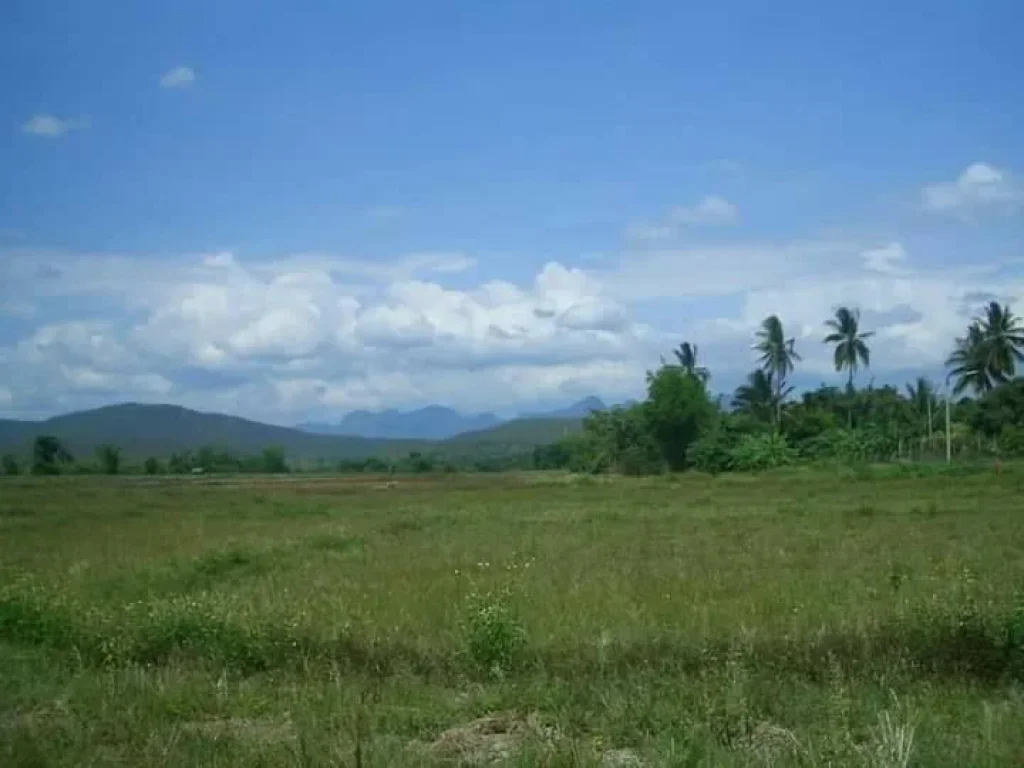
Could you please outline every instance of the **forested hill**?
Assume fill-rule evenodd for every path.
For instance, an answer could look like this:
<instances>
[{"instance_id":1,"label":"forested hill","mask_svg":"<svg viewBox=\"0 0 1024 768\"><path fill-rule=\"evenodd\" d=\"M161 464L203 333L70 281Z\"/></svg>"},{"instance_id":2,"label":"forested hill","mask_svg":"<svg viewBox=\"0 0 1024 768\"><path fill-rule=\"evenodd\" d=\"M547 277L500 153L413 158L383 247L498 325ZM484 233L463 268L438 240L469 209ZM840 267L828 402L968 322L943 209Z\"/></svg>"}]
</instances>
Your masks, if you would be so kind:
<instances>
[{"instance_id":1,"label":"forested hill","mask_svg":"<svg viewBox=\"0 0 1024 768\"><path fill-rule=\"evenodd\" d=\"M463 453L477 442L488 452L506 453L511 447L526 449L558 439L566 432L579 429L579 420L541 420L525 419L504 423L495 428L457 436L447 441L372 438L315 434L296 429L271 425L223 414L200 412L173 405L153 405L128 403L67 414L40 421L0 420L0 452L27 455L36 436L45 434L57 437L75 456L89 454L103 444L117 445L128 457L165 456L209 445L244 454L254 454L269 446L281 447L290 459L352 459L373 456L403 456L414 451L437 453Z\"/></svg>"}]
</instances>

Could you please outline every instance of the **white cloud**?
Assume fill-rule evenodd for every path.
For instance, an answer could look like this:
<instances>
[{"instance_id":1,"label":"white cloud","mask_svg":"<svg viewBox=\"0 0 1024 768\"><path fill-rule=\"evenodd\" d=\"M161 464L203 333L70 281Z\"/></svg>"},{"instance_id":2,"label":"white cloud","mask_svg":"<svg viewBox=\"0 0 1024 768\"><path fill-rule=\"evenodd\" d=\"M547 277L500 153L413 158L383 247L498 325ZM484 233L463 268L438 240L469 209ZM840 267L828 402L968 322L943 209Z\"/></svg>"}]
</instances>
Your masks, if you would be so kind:
<instances>
[{"instance_id":1,"label":"white cloud","mask_svg":"<svg viewBox=\"0 0 1024 768\"><path fill-rule=\"evenodd\" d=\"M38 410L109 393L111 398L153 400L166 395L183 404L239 412L288 423L313 410L441 402L461 408L472 399L481 407L532 407L540 397L568 397L590 385L642 387L643 369L657 359L651 332L631 319L627 307L611 298L595 275L551 261L526 285L494 280L460 291L435 281L473 264L465 254L419 253L388 264L361 262L320 255L293 256L272 260L249 260L224 251L170 260L132 259L104 255L9 252L0 265L0 293L69 298L95 306L105 321L75 319L43 325L0 356L0 377L11 371L11 389ZM122 290L126 280L135 286L129 299Z\"/></svg>"},{"instance_id":2,"label":"white cloud","mask_svg":"<svg viewBox=\"0 0 1024 768\"><path fill-rule=\"evenodd\" d=\"M881 247L869 249L863 252L864 265L867 270L883 274L896 275L907 274L906 270L902 265L907 261L907 254L903 246L897 241Z\"/></svg>"},{"instance_id":3,"label":"white cloud","mask_svg":"<svg viewBox=\"0 0 1024 768\"><path fill-rule=\"evenodd\" d=\"M926 186L922 193L923 204L926 210L941 212L964 213L982 208L1003 207L1021 203L1024 199L1024 188L1008 173L981 162L977 162L967 167L955 181L941 182Z\"/></svg>"},{"instance_id":4,"label":"white cloud","mask_svg":"<svg viewBox=\"0 0 1024 768\"><path fill-rule=\"evenodd\" d=\"M50 138L58 138L73 130L83 129L89 127L89 121L84 118L63 119L47 114L36 114L22 125L22 131L29 135Z\"/></svg>"},{"instance_id":5,"label":"white cloud","mask_svg":"<svg viewBox=\"0 0 1024 768\"><path fill-rule=\"evenodd\" d=\"M724 198L714 195L708 195L692 206L676 206L670 209L662 219L654 222L644 221L634 222L627 227L625 234L627 240L637 242L667 240L679 236L684 229L693 227L723 225L735 222L738 218L739 212L736 206Z\"/></svg>"},{"instance_id":6,"label":"white cloud","mask_svg":"<svg viewBox=\"0 0 1024 768\"><path fill-rule=\"evenodd\" d=\"M167 71L160 79L159 83L161 88L186 88L191 86L196 80L196 73L191 67L185 66L177 66Z\"/></svg>"},{"instance_id":7,"label":"white cloud","mask_svg":"<svg viewBox=\"0 0 1024 768\"><path fill-rule=\"evenodd\" d=\"M669 214L669 220L677 224L692 226L693 225L710 225L731 223L738 218L738 208L733 204L718 196L710 195L704 197L698 204L689 207L679 206L672 209Z\"/></svg>"}]
</instances>

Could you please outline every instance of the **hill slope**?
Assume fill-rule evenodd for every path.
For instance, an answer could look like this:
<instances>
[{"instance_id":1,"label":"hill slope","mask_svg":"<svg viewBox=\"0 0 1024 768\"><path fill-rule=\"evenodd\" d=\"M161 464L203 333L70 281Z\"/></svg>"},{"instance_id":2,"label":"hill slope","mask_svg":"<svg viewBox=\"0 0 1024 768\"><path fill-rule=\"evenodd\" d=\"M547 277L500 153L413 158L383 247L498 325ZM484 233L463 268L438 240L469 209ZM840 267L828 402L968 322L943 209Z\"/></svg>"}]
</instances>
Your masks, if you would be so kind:
<instances>
[{"instance_id":1,"label":"hill slope","mask_svg":"<svg viewBox=\"0 0 1024 768\"><path fill-rule=\"evenodd\" d=\"M51 434L61 439L74 455L88 456L101 444L110 443L120 446L127 456L166 456L171 453L213 445L241 453L254 454L269 446L281 446L289 457L334 459L405 454L412 450L424 450L425 442L409 440L378 440L359 437L318 435L221 414L199 412L173 405L146 405L129 403L62 415L38 422L0 421L0 450L27 454L31 449L31 441L39 434Z\"/></svg>"},{"instance_id":2,"label":"hill slope","mask_svg":"<svg viewBox=\"0 0 1024 768\"><path fill-rule=\"evenodd\" d=\"M582 419L574 418L558 418L522 418L506 422L490 429L463 433L446 441L441 445L452 446L483 445L499 444L526 449L558 441L565 436L579 431L582 427Z\"/></svg>"},{"instance_id":3,"label":"hill slope","mask_svg":"<svg viewBox=\"0 0 1024 768\"><path fill-rule=\"evenodd\" d=\"M466 415L447 407L433 405L405 413L397 410L373 412L363 410L350 412L336 425L311 423L300 425L300 429L311 433L358 436L372 438L406 438L432 440L442 440L464 432L486 429L501 423L500 419L492 413Z\"/></svg>"}]
</instances>

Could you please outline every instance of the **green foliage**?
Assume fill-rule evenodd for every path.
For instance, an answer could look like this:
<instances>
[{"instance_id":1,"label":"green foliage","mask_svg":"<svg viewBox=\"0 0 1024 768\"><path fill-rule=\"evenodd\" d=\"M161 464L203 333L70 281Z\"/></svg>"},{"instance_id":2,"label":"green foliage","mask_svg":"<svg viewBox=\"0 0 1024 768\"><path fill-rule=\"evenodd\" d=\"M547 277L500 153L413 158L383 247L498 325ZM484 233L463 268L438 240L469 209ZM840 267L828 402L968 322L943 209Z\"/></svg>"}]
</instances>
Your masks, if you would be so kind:
<instances>
[{"instance_id":1,"label":"green foliage","mask_svg":"<svg viewBox=\"0 0 1024 768\"><path fill-rule=\"evenodd\" d=\"M971 389L977 396L989 393L1015 376L1017 363L1024 361L1024 326L1008 307L993 301L986 306L983 316L974 318L965 336L957 338L954 349L947 361L951 376L955 379L954 393L958 394Z\"/></svg>"},{"instance_id":2,"label":"green foliage","mask_svg":"<svg viewBox=\"0 0 1024 768\"><path fill-rule=\"evenodd\" d=\"M897 439L870 428L861 430L840 428L830 430L805 440L799 444L799 450L802 457L811 460L835 461L853 463L891 460L897 452Z\"/></svg>"},{"instance_id":3,"label":"green foliage","mask_svg":"<svg viewBox=\"0 0 1024 768\"><path fill-rule=\"evenodd\" d=\"M1001 431L999 435L998 442L1000 454L1004 456L1018 458L1024 458L1024 425L1007 425Z\"/></svg>"},{"instance_id":4,"label":"green foliage","mask_svg":"<svg viewBox=\"0 0 1024 768\"><path fill-rule=\"evenodd\" d=\"M738 435L729 431L724 425L724 420L719 420L710 428L704 431L697 440L690 445L687 456L688 464L694 469L714 475L734 469L733 454L738 442Z\"/></svg>"},{"instance_id":5,"label":"green foliage","mask_svg":"<svg viewBox=\"0 0 1024 768\"><path fill-rule=\"evenodd\" d=\"M797 454L789 445L784 435L777 433L765 433L744 435L731 452L731 460L733 468L740 471L759 471L777 468L791 464L796 460Z\"/></svg>"},{"instance_id":6,"label":"green foliage","mask_svg":"<svg viewBox=\"0 0 1024 768\"><path fill-rule=\"evenodd\" d=\"M0 468L2 468L4 474L10 476L20 474L21 467L16 456L12 454L4 454L0 460Z\"/></svg>"},{"instance_id":7,"label":"green foliage","mask_svg":"<svg viewBox=\"0 0 1024 768\"><path fill-rule=\"evenodd\" d=\"M33 447L33 461L32 470L33 474L46 475L60 474L61 468L73 463L73 457L58 438L50 435L40 435L35 439Z\"/></svg>"},{"instance_id":8,"label":"green foliage","mask_svg":"<svg viewBox=\"0 0 1024 768\"><path fill-rule=\"evenodd\" d=\"M464 608L463 631L465 647L469 658L483 671L499 678L511 671L526 645L526 632L512 607L510 590L506 589L499 591L478 592L474 590L467 596Z\"/></svg>"},{"instance_id":9,"label":"green foliage","mask_svg":"<svg viewBox=\"0 0 1024 768\"><path fill-rule=\"evenodd\" d=\"M155 457L150 456L143 462L143 469L146 474L151 475L159 474L161 470L160 461Z\"/></svg>"},{"instance_id":10,"label":"green foliage","mask_svg":"<svg viewBox=\"0 0 1024 768\"><path fill-rule=\"evenodd\" d=\"M853 382L857 371L860 366L868 367L870 363L870 351L866 341L874 332L860 332L860 310L841 307L836 310L835 317L825 322L830 331L823 343L835 345L834 354L835 371L840 372L845 369L848 373L848 390L853 391Z\"/></svg>"},{"instance_id":11,"label":"green foliage","mask_svg":"<svg viewBox=\"0 0 1024 768\"><path fill-rule=\"evenodd\" d=\"M713 424L716 416L716 408L709 398L702 377L689 375L672 366L662 366L659 370L648 376L647 399L641 406L643 416L655 444L669 469L676 471L684 469L687 463L687 452L700 435L701 431Z\"/></svg>"},{"instance_id":12,"label":"green foliage","mask_svg":"<svg viewBox=\"0 0 1024 768\"><path fill-rule=\"evenodd\" d=\"M1024 378L1017 378L1002 385L985 394L974 402L974 407L967 417L968 423L973 430L989 437L999 435L1005 427L1024 427Z\"/></svg>"},{"instance_id":13,"label":"green foliage","mask_svg":"<svg viewBox=\"0 0 1024 768\"><path fill-rule=\"evenodd\" d=\"M631 475L653 474L661 471L663 465L662 456L643 406L637 405L627 408L615 408L590 414L584 421L584 431L586 438L574 460L579 471L595 472L608 471Z\"/></svg>"},{"instance_id":14,"label":"green foliage","mask_svg":"<svg viewBox=\"0 0 1024 768\"><path fill-rule=\"evenodd\" d=\"M795 342L793 338L786 338L780 319L774 314L765 319L756 334L755 350L759 353L759 360L761 367L773 385L776 427L780 424L782 404L788 391L787 386L788 375L794 370L795 364L802 358L795 350Z\"/></svg>"},{"instance_id":15,"label":"green foliage","mask_svg":"<svg viewBox=\"0 0 1024 768\"><path fill-rule=\"evenodd\" d=\"M96 451L100 469L104 474L115 475L119 472L121 461L121 454L120 449L116 446L108 444L98 447Z\"/></svg>"},{"instance_id":16,"label":"green foliage","mask_svg":"<svg viewBox=\"0 0 1024 768\"><path fill-rule=\"evenodd\" d=\"M264 449L262 453L261 470L266 473L286 473L290 470L285 459L285 454L283 449L279 447L269 447Z\"/></svg>"}]
</instances>

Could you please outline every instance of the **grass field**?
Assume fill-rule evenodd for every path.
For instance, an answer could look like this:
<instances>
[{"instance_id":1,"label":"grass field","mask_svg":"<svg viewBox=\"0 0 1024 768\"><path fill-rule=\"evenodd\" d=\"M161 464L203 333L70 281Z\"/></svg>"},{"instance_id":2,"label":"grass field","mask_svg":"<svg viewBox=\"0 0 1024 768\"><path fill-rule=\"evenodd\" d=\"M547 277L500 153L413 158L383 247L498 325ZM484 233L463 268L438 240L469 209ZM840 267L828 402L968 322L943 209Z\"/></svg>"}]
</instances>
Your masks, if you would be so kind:
<instances>
[{"instance_id":1,"label":"grass field","mask_svg":"<svg viewBox=\"0 0 1024 768\"><path fill-rule=\"evenodd\" d=\"M852 472L634 480L548 476L460 476L400 480L397 487L337 478L172 479L12 478L0 482L0 765L430 765L503 753L511 765L913 765L994 766L1024 763L1024 470L1012 469L919 477ZM442 732L502 712L496 734Z\"/></svg>"}]
</instances>

